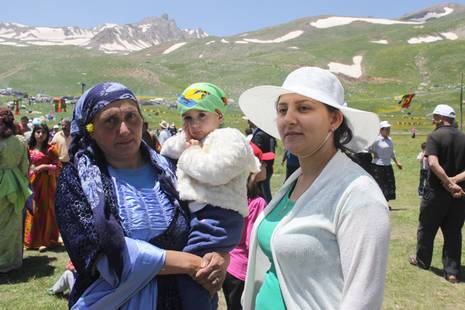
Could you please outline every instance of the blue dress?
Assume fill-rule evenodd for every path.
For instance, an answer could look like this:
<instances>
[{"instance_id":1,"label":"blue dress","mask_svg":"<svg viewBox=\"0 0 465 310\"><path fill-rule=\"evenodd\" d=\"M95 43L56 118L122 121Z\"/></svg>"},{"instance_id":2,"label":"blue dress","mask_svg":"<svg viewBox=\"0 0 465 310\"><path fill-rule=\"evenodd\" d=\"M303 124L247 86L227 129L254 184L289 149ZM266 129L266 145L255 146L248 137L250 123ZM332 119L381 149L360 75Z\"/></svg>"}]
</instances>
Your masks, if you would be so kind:
<instances>
[{"instance_id":1,"label":"blue dress","mask_svg":"<svg viewBox=\"0 0 465 310\"><path fill-rule=\"evenodd\" d=\"M125 229L119 214L119 208L116 191L105 163L98 163L102 174L102 181L105 200L105 213L109 220L106 229L111 236L116 236L110 245L105 245L100 242L91 209L82 190L77 169L73 164L66 165L58 179L56 205L56 214L62 237L69 255L77 271L76 282L70 295L69 306L74 305L85 291L99 279L100 275L94 268L100 253L112 253L110 248L116 248L123 257L127 251L126 240L128 233ZM156 196L159 201L171 202L161 204L164 213L168 215L166 229L162 229L159 234L147 241L158 248L168 250L182 250L186 243L189 230L189 221L186 210L180 205L178 198L168 194L161 188L156 192ZM181 309L181 303L177 285L176 276L157 276L158 290L157 309ZM149 161L158 176L162 176L165 170L173 171L173 166L163 157L150 150L142 143L141 149L144 155ZM112 266L113 255L107 255L108 261L108 266ZM123 231L124 236L120 238L113 232ZM122 272L124 277L124 268Z\"/></svg>"}]
</instances>

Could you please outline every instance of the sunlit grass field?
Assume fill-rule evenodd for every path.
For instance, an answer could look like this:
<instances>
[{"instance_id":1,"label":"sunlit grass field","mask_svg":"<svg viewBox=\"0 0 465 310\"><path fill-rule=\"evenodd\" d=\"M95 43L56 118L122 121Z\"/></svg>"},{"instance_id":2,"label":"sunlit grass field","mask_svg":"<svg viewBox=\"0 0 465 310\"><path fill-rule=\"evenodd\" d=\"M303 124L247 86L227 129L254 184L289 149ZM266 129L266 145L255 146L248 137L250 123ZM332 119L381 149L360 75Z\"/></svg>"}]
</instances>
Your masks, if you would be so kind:
<instances>
[{"instance_id":1,"label":"sunlit grass field","mask_svg":"<svg viewBox=\"0 0 465 310\"><path fill-rule=\"evenodd\" d=\"M410 138L408 125L395 127L400 116L396 116L389 120L394 124L392 136L399 161L403 164L404 170L395 170L397 185L397 199L390 204L393 208L390 214L391 218L391 237L387 279L383 309L465 309L465 284L460 283L455 285L448 283L442 276L441 250L442 244L442 235L438 232L431 271L420 270L408 264L407 257L415 252L415 248L419 201L417 190L419 171L419 163L415 160L420 148L420 144L425 141L426 135L432 128L427 122L420 128L420 132L415 139ZM68 259L65 249L40 253L33 251L26 251L22 268L7 274L0 274L0 309L64 309L68 306L66 298L47 295L46 289L53 285L63 271ZM179 126L181 121L175 112L155 107L143 107L145 117L149 122L151 128L156 128L162 118ZM283 181L284 173L284 167L280 165L283 146L279 145L274 175L272 179L272 187L275 193ZM242 119L239 111L232 111L227 117L226 125L238 128L242 130L246 127L246 122ZM35 106L34 110L50 113L50 106ZM61 117L70 116L70 107L67 113L60 114L52 124L56 124ZM465 269L462 263L462 273L465 278ZM223 301L219 309L225 309Z\"/></svg>"}]
</instances>

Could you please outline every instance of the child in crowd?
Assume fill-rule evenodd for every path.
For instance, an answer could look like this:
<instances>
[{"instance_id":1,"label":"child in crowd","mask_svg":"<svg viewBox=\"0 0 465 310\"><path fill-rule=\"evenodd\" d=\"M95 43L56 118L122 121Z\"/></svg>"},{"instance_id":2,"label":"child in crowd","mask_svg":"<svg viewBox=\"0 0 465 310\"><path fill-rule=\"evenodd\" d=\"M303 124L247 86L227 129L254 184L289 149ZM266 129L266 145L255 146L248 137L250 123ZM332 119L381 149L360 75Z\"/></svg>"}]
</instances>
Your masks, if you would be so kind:
<instances>
[{"instance_id":1,"label":"child in crowd","mask_svg":"<svg viewBox=\"0 0 465 310\"><path fill-rule=\"evenodd\" d=\"M224 92L218 86L208 83L195 83L184 90L177 102L178 109L182 117L183 125L182 132L170 138L162 145L161 154L171 158L177 160L177 166L178 188L181 199L189 202L188 206L191 213L191 230L184 251L202 256L210 252L229 252L238 244L242 236L243 218L248 215L247 196L247 189L246 185L249 175L259 171L259 161L255 157L252 150L243 134L239 130L231 128L221 128L227 106L227 99ZM179 289L183 302L183 309L217 309L217 294L212 299L209 292L191 279L187 276L178 278ZM216 278L215 281L219 286L222 279Z\"/></svg>"},{"instance_id":2,"label":"child in crowd","mask_svg":"<svg viewBox=\"0 0 465 310\"><path fill-rule=\"evenodd\" d=\"M66 266L66 269L62 274L55 284L50 288L46 291L51 295L54 295L62 293L65 293L68 289L68 292L72 292L71 291L75 282L76 275L76 271L72 262L70 260Z\"/></svg>"},{"instance_id":3,"label":"child in crowd","mask_svg":"<svg viewBox=\"0 0 465 310\"><path fill-rule=\"evenodd\" d=\"M418 194L421 198L422 197L424 193L424 188L426 183L428 172L429 167L428 162L428 160L425 154L426 143L424 141L421 145L421 152L418 154L417 159L420 163L420 176L418 190Z\"/></svg>"},{"instance_id":4,"label":"child in crowd","mask_svg":"<svg viewBox=\"0 0 465 310\"><path fill-rule=\"evenodd\" d=\"M258 183L266 179L266 165L265 160L272 160L276 157L274 153L263 153L258 146L251 142L250 144L254 152L254 154L260 161L262 165L259 173L250 173L247 183L248 210L249 212L245 219L244 228L241 240L237 247L230 252L230 263L228 267L226 277L222 286L228 310L238 310L242 309L241 302L241 298L244 286L247 268L250 236L256 219L263 210L267 203L263 197Z\"/></svg>"}]
</instances>

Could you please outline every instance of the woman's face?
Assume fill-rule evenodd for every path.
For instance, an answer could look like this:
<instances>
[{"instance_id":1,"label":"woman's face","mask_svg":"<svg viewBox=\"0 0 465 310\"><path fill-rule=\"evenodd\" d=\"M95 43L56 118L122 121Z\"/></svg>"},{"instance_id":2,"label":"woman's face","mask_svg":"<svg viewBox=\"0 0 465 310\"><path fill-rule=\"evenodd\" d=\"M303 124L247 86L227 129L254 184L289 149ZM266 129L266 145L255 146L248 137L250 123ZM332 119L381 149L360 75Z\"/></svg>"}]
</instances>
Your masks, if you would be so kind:
<instances>
[{"instance_id":1,"label":"woman's face","mask_svg":"<svg viewBox=\"0 0 465 310\"><path fill-rule=\"evenodd\" d=\"M280 96L277 105L277 127L285 148L286 149L297 156L302 156L310 153L320 146L330 132L332 128L338 128L342 122L343 118L341 113L334 112L330 112L324 104L314 99L297 94L292 93ZM328 142L334 145L332 136Z\"/></svg>"},{"instance_id":2,"label":"woman's face","mask_svg":"<svg viewBox=\"0 0 465 310\"><path fill-rule=\"evenodd\" d=\"M143 121L138 109L136 103L131 100L118 100L108 105L96 115L93 122L94 130L91 136L103 152L105 157L109 162L114 161L131 161L136 160L141 141Z\"/></svg>"},{"instance_id":3,"label":"woman's face","mask_svg":"<svg viewBox=\"0 0 465 310\"><path fill-rule=\"evenodd\" d=\"M47 139L47 134L46 130L42 128L39 128L35 130L34 135L36 142L36 146L41 146L43 142Z\"/></svg>"},{"instance_id":4,"label":"woman's face","mask_svg":"<svg viewBox=\"0 0 465 310\"><path fill-rule=\"evenodd\" d=\"M210 112L199 110L189 110L182 115L184 130L187 130L192 139L201 140L207 136L212 131L219 128L223 120L223 116L218 112Z\"/></svg>"},{"instance_id":5,"label":"woman's face","mask_svg":"<svg viewBox=\"0 0 465 310\"><path fill-rule=\"evenodd\" d=\"M390 127L386 127L381 129L380 128L380 133L384 138L388 138L390 134Z\"/></svg>"}]
</instances>

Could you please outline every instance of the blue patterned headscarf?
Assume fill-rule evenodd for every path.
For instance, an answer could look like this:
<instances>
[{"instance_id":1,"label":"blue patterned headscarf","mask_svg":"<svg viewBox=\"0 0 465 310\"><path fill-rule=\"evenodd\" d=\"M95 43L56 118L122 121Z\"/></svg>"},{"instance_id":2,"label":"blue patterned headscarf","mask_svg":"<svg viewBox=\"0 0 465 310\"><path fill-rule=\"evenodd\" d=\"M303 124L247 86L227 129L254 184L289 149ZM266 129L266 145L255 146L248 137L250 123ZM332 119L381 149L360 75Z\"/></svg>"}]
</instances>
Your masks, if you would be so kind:
<instances>
[{"instance_id":1,"label":"blue patterned headscarf","mask_svg":"<svg viewBox=\"0 0 465 310\"><path fill-rule=\"evenodd\" d=\"M86 129L86 125L92 122L97 113L111 103L120 100L132 100L137 102L135 95L126 87L118 83L110 82L105 82L96 85L84 93L78 101L75 107L71 124L71 131L72 141L69 149L69 153L71 161L76 166L83 191L92 210L95 222L95 227L99 238L101 250L111 259L110 263L120 277L122 268L122 260L120 256L123 252L124 243L122 242L124 235L118 221L109 212L105 212L105 198L103 188L101 172L98 165L103 160L101 152L96 144L91 138Z\"/></svg>"},{"instance_id":2,"label":"blue patterned headscarf","mask_svg":"<svg viewBox=\"0 0 465 310\"><path fill-rule=\"evenodd\" d=\"M95 144L91 139L89 134L86 130L86 125L91 123L97 113L111 103L120 100L132 100L137 103L136 97L128 88L121 84L112 82L105 82L96 85L84 93L78 101L75 107L71 124L71 131L72 141L70 147L70 157L78 169L79 175L84 193L93 210L103 206L104 198L101 180L100 171L95 162L98 150L95 149Z\"/></svg>"}]
</instances>

